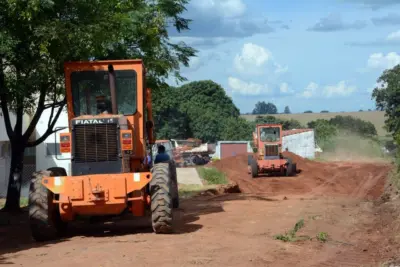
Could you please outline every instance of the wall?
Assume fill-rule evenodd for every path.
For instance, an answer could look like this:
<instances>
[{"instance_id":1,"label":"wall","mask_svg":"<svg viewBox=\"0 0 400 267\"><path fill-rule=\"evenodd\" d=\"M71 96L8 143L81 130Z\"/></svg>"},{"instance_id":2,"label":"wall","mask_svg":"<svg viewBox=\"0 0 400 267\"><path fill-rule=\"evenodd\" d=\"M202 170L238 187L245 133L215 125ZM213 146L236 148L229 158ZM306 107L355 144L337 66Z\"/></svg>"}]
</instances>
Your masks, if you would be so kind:
<instances>
[{"instance_id":1,"label":"wall","mask_svg":"<svg viewBox=\"0 0 400 267\"><path fill-rule=\"evenodd\" d=\"M230 144L239 143L247 143L247 152L252 154L253 150L250 144L250 141L218 141L216 146L215 149L215 153L209 156L213 157L211 158L216 158L221 159L221 144L226 143L232 143Z\"/></svg>"},{"instance_id":2,"label":"wall","mask_svg":"<svg viewBox=\"0 0 400 267\"><path fill-rule=\"evenodd\" d=\"M10 166L10 153L8 149L8 142L0 141L0 198L2 198L6 197L8 183L8 179Z\"/></svg>"},{"instance_id":3,"label":"wall","mask_svg":"<svg viewBox=\"0 0 400 267\"><path fill-rule=\"evenodd\" d=\"M288 151L292 152L302 157L307 158L314 159L315 157L315 146L314 131L306 131L308 132L299 133L291 135L285 136L283 137L282 142L282 150L284 151L288 148Z\"/></svg>"},{"instance_id":4,"label":"wall","mask_svg":"<svg viewBox=\"0 0 400 267\"><path fill-rule=\"evenodd\" d=\"M66 154L61 154L59 150L59 133L66 132L70 130L67 128L63 130L49 136L43 143L39 144L36 148L36 170L45 170L52 167L62 167L66 170L68 175L70 175L70 161L71 157L70 153ZM44 111L37 125L36 130L36 136L40 137L46 132L49 118L51 113L51 109L49 109ZM63 112L60 116L55 125L54 129L57 129L59 127L68 127L68 118L67 113L65 107ZM53 112L56 113L57 109Z\"/></svg>"},{"instance_id":5,"label":"wall","mask_svg":"<svg viewBox=\"0 0 400 267\"><path fill-rule=\"evenodd\" d=\"M11 148L8 136L5 127L4 118L0 111L0 198L6 197L11 159ZM25 154L22 182L21 196L26 197L28 196L29 187L29 183L32 172L35 171L35 156L34 149L26 149ZM25 114L23 118L23 132L25 132L30 122L30 117ZM16 122L16 116L12 113L10 113L10 121L13 128ZM33 134L32 138L35 138L35 134Z\"/></svg>"}]
</instances>

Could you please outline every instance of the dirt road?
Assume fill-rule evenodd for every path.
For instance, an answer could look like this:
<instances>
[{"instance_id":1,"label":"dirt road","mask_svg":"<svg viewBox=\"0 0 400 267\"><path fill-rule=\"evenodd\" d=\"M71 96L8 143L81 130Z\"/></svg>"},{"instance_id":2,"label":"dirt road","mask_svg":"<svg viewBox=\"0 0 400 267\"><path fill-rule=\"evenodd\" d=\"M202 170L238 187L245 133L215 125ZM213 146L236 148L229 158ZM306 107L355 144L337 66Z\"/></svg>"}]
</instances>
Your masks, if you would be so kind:
<instances>
[{"instance_id":1,"label":"dirt road","mask_svg":"<svg viewBox=\"0 0 400 267\"><path fill-rule=\"evenodd\" d=\"M245 174L241 174L242 180L238 181L246 191L256 191L246 194L232 194L215 196L199 197L183 201L181 209L175 211L176 233L172 235L156 235L152 233L147 221L136 222L136 229L132 223L118 223L114 225L91 225L77 226L71 230L71 236L62 241L55 243L35 245L30 239L26 221L22 215L13 218L9 226L0 227L0 264L14 264L18 266L55 266L59 267L68 266L213 266L377 266L393 256L400 255L399 236L398 205L395 201L383 203L381 196L390 166L386 164L352 164L338 163L327 170L332 171L331 177L321 172L306 172L307 166L303 164L303 171L297 178L259 178L258 184ZM291 229L300 219L304 219L304 227L298 231L297 236L309 236L303 240L293 242L285 242L274 239L274 235L283 234ZM319 241L315 236L324 236L323 232L327 234L326 242ZM257 191L268 189L266 195ZM334 173L346 174L347 179Z\"/></svg>"}]
</instances>

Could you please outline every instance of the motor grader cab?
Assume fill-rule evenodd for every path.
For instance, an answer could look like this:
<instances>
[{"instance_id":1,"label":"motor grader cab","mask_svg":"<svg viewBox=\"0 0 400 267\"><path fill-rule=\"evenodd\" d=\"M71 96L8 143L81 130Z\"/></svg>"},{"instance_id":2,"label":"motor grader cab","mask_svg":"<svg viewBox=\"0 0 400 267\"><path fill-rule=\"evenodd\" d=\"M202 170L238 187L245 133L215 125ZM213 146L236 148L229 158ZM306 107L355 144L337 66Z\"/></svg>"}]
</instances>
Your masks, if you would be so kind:
<instances>
[{"instance_id":1,"label":"motor grader cab","mask_svg":"<svg viewBox=\"0 0 400 267\"><path fill-rule=\"evenodd\" d=\"M69 123L67 132L60 133L60 152L70 154L71 176L68 176L65 169L57 167L34 173L30 189L29 206L30 226L33 238L38 241L45 241L55 238L64 232L68 223L81 217L102 218L125 215L142 216L151 213L153 230L157 233L168 233L172 232L172 209L178 207L179 203L175 165L173 160L153 165L152 169L143 163L147 153L154 144L151 98L151 90L146 88L144 67L141 60L112 60L114 61L70 62L64 64L67 107Z\"/></svg>"},{"instance_id":2,"label":"motor grader cab","mask_svg":"<svg viewBox=\"0 0 400 267\"><path fill-rule=\"evenodd\" d=\"M292 176L296 174L296 164L289 158L284 157L282 154L282 138L283 136L282 125L278 124L258 124L253 134L253 139L254 147L256 151L253 155L249 155L248 161L250 172L253 178L257 177L260 174L265 174L280 173L281 175Z\"/></svg>"}]
</instances>

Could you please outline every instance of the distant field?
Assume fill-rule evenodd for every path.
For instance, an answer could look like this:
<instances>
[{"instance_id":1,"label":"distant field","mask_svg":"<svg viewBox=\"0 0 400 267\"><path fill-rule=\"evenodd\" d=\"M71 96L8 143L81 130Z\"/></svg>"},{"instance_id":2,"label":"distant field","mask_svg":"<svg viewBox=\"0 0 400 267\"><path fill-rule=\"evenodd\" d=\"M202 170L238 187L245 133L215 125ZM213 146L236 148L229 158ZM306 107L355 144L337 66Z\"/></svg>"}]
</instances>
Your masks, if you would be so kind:
<instances>
[{"instance_id":1,"label":"distant field","mask_svg":"<svg viewBox=\"0 0 400 267\"><path fill-rule=\"evenodd\" d=\"M362 112L348 112L326 113L309 113L287 114L281 114L271 115L283 119L293 119L297 120L301 123L306 126L308 122L318 119L329 119L334 117L338 115L347 116L351 116L362 119L362 120L369 121L375 125L377 131L379 136L384 136L388 133L383 129L384 123L384 112L380 111L366 111ZM243 115L241 116L250 121L254 121L254 120L257 115Z\"/></svg>"}]
</instances>

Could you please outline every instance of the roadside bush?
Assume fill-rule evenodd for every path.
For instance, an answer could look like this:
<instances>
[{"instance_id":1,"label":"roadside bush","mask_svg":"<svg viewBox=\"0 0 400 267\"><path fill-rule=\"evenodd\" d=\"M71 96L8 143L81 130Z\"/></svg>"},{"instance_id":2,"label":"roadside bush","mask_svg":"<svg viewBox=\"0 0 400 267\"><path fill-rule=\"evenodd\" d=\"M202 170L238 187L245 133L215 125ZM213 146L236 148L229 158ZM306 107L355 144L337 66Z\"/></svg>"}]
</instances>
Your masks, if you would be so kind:
<instances>
[{"instance_id":1,"label":"roadside bush","mask_svg":"<svg viewBox=\"0 0 400 267\"><path fill-rule=\"evenodd\" d=\"M228 181L224 173L215 168L211 167L200 167L198 168L197 169L199 174L201 178L209 184L226 184L229 182Z\"/></svg>"},{"instance_id":2,"label":"roadside bush","mask_svg":"<svg viewBox=\"0 0 400 267\"><path fill-rule=\"evenodd\" d=\"M308 123L308 127L314 129L316 143L325 151L331 151L333 150L335 146L335 142L334 137L338 135L338 130L336 126L332 125L328 120L322 119L318 119L316 120Z\"/></svg>"},{"instance_id":3,"label":"roadside bush","mask_svg":"<svg viewBox=\"0 0 400 267\"><path fill-rule=\"evenodd\" d=\"M362 120L361 119L350 116L341 116L339 115L332 118L328 122L336 126L340 129L352 132L357 134L361 136L369 137L376 136L377 132L375 126L371 122Z\"/></svg>"}]
</instances>

